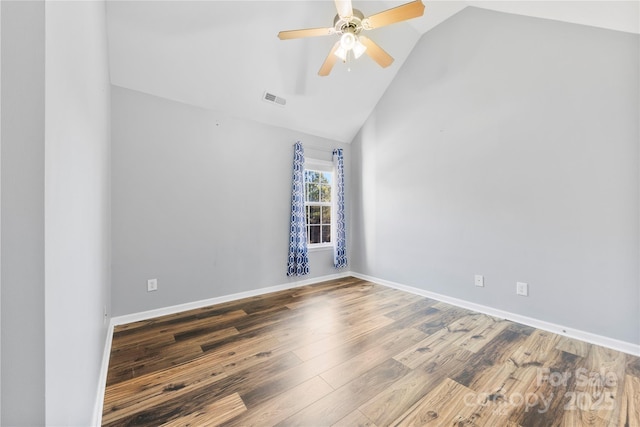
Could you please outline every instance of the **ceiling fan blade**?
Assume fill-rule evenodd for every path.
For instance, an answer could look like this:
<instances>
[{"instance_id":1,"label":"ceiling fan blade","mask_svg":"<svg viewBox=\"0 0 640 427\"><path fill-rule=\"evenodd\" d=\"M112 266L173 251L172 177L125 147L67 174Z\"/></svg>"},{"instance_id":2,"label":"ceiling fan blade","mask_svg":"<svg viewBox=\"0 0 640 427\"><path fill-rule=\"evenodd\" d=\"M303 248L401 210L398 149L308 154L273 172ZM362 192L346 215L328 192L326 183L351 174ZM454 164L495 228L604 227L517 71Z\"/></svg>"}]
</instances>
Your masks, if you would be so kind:
<instances>
[{"instance_id":1,"label":"ceiling fan blade","mask_svg":"<svg viewBox=\"0 0 640 427\"><path fill-rule=\"evenodd\" d=\"M421 0L416 0L411 2L373 15L363 20L363 27L366 29L371 29L378 28L406 20L418 17L423 15L425 7Z\"/></svg>"},{"instance_id":2,"label":"ceiling fan blade","mask_svg":"<svg viewBox=\"0 0 640 427\"><path fill-rule=\"evenodd\" d=\"M374 42L366 37L362 36L358 36L360 41L367 48L365 52L369 56L382 67L385 68L389 66L395 59L392 57L378 45Z\"/></svg>"},{"instance_id":3,"label":"ceiling fan blade","mask_svg":"<svg viewBox=\"0 0 640 427\"><path fill-rule=\"evenodd\" d=\"M340 41L335 43L321 67L317 75L324 76L328 76L330 73L338 58L335 54L336 51L340 45Z\"/></svg>"},{"instance_id":4,"label":"ceiling fan blade","mask_svg":"<svg viewBox=\"0 0 640 427\"><path fill-rule=\"evenodd\" d=\"M341 18L348 18L354 15L353 14L352 4L351 0L335 0L336 7L338 14Z\"/></svg>"},{"instance_id":5,"label":"ceiling fan blade","mask_svg":"<svg viewBox=\"0 0 640 427\"><path fill-rule=\"evenodd\" d=\"M282 31L278 33L278 37L282 40L285 40L298 38L311 37L331 35L335 33L334 28L313 28L311 29L306 29L294 30Z\"/></svg>"}]
</instances>

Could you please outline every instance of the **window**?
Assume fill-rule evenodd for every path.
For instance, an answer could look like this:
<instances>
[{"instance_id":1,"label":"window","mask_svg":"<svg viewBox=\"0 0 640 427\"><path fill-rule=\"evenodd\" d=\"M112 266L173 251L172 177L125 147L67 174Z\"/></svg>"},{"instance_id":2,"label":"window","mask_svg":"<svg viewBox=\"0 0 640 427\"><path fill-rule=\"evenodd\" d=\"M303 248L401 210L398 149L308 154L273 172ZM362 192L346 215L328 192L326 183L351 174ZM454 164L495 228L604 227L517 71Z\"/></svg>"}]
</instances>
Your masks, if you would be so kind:
<instances>
[{"instance_id":1,"label":"window","mask_svg":"<svg viewBox=\"0 0 640 427\"><path fill-rule=\"evenodd\" d=\"M332 244L332 196L333 172L326 170L318 170L314 169L305 169L305 206L307 233L307 241L308 245L329 246Z\"/></svg>"}]
</instances>

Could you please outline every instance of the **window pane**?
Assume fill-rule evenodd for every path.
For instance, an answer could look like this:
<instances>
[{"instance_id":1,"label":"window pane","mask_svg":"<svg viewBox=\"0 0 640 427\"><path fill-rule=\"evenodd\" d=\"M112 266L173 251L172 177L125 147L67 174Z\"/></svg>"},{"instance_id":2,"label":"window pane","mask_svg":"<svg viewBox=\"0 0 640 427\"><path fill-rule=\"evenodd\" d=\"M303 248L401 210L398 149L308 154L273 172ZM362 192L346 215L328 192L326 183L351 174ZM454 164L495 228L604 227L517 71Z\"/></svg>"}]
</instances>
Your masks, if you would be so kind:
<instances>
[{"instance_id":1,"label":"window pane","mask_svg":"<svg viewBox=\"0 0 640 427\"><path fill-rule=\"evenodd\" d=\"M309 212L308 223L311 224L319 224L322 222L320 221L321 207L319 206L309 206Z\"/></svg>"},{"instance_id":2,"label":"window pane","mask_svg":"<svg viewBox=\"0 0 640 427\"><path fill-rule=\"evenodd\" d=\"M321 226L312 225L314 226L310 226L309 238L309 242L310 244L319 243L321 242Z\"/></svg>"},{"instance_id":3,"label":"window pane","mask_svg":"<svg viewBox=\"0 0 640 427\"><path fill-rule=\"evenodd\" d=\"M319 179L320 179L319 183L331 185L332 181L332 173L328 172L322 172L320 175Z\"/></svg>"},{"instance_id":4,"label":"window pane","mask_svg":"<svg viewBox=\"0 0 640 427\"><path fill-rule=\"evenodd\" d=\"M322 242L325 243L330 243L331 241L331 227L327 225L323 226L322 227Z\"/></svg>"},{"instance_id":5,"label":"window pane","mask_svg":"<svg viewBox=\"0 0 640 427\"><path fill-rule=\"evenodd\" d=\"M307 193L306 191L307 200L311 202L318 202L319 200L319 188L318 184L309 183L308 185L307 183Z\"/></svg>"},{"instance_id":6,"label":"window pane","mask_svg":"<svg viewBox=\"0 0 640 427\"><path fill-rule=\"evenodd\" d=\"M329 206L323 206L322 209L322 214L321 223L324 224L331 224L331 207Z\"/></svg>"},{"instance_id":7,"label":"window pane","mask_svg":"<svg viewBox=\"0 0 640 427\"><path fill-rule=\"evenodd\" d=\"M320 173L316 171L310 170L305 170L305 182L314 183L318 183L320 179Z\"/></svg>"},{"instance_id":8,"label":"window pane","mask_svg":"<svg viewBox=\"0 0 640 427\"><path fill-rule=\"evenodd\" d=\"M328 185L322 185L321 188L321 201L324 202L330 202L331 200L331 187Z\"/></svg>"},{"instance_id":9,"label":"window pane","mask_svg":"<svg viewBox=\"0 0 640 427\"><path fill-rule=\"evenodd\" d=\"M305 200L305 211L307 228L308 244L331 243L331 230L332 210L331 206L309 206L316 203L327 204L331 203L331 195L333 179L333 173L324 171L310 170L305 170L304 174L306 195Z\"/></svg>"}]
</instances>

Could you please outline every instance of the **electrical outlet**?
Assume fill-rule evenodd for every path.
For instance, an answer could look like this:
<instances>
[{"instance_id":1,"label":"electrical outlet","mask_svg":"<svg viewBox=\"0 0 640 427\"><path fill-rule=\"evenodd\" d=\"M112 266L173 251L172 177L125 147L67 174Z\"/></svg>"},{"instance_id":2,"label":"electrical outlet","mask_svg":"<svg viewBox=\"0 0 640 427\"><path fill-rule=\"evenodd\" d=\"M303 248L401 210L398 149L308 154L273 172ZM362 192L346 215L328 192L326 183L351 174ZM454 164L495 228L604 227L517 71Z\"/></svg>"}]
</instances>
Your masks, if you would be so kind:
<instances>
[{"instance_id":1,"label":"electrical outlet","mask_svg":"<svg viewBox=\"0 0 640 427\"><path fill-rule=\"evenodd\" d=\"M484 287L484 277L481 275L475 275L475 286L480 287Z\"/></svg>"},{"instance_id":2,"label":"electrical outlet","mask_svg":"<svg viewBox=\"0 0 640 427\"><path fill-rule=\"evenodd\" d=\"M517 295L526 296L528 296L528 284L523 282L517 282L517 286L516 291Z\"/></svg>"},{"instance_id":3,"label":"electrical outlet","mask_svg":"<svg viewBox=\"0 0 640 427\"><path fill-rule=\"evenodd\" d=\"M158 289L158 280L156 279L149 279L147 282L147 288L148 292L155 291Z\"/></svg>"}]
</instances>

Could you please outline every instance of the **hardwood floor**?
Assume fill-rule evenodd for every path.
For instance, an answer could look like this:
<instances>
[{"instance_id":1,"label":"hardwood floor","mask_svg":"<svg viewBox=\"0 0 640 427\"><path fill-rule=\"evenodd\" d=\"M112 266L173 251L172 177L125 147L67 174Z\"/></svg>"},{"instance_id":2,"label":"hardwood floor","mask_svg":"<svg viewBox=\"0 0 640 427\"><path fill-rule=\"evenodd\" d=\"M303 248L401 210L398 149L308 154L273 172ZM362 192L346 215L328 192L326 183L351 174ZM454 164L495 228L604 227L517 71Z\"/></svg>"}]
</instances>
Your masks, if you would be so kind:
<instances>
[{"instance_id":1,"label":"hardwood floor","mask_svg":"<svg viewBox=\"0 0 640 427\"><path fill-rule=\"evenodd\" d=\"M115 327L104 403L103 426L111 426L387 426L619 426L640 427L640 358L352 278L346 278Z\"/></svg>"}]
</instances>

